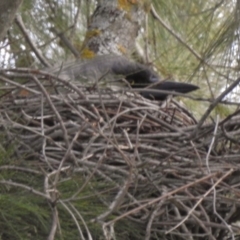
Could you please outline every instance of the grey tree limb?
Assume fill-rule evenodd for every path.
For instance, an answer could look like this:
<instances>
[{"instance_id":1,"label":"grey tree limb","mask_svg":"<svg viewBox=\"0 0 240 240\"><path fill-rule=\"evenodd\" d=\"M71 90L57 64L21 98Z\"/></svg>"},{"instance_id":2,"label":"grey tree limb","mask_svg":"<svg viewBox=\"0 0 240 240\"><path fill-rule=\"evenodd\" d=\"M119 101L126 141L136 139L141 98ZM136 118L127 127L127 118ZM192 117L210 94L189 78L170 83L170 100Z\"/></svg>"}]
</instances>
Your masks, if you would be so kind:
<instances>
[{"instance_id":1,"label":"grey tree limb","mask_svg":"<svg viewBox=\"0 0 240 240\"><path fill-rule=\"evenodd\" d=\"M6 0L1 0L0 3L0 40L1 42L4 38L8 29L9 29L15 17L16 13L22 2L22 0L10 0L12 1Z\"/></svg>"}]
</instances>

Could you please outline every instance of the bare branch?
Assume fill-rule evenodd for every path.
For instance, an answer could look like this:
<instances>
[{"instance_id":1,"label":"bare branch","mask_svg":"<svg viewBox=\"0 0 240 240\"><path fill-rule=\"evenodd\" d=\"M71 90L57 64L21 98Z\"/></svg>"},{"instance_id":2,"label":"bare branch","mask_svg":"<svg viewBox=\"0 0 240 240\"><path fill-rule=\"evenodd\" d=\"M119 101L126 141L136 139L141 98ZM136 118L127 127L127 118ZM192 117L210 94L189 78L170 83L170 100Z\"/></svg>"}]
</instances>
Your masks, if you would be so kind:
<instances>
[{"instance_id":1,"label":"bare branch","mask_svg":"<svg viewBox=\"0 0 240 240\"><path fill-rule=\"evenodd\" d=\"M16 13L22 2L22 0L10 0L12 1L6 0L1 0L0 3L0 40L1 42L4 38L8 29L9 29L15 17Z\"/></svg>"}]
</instances>

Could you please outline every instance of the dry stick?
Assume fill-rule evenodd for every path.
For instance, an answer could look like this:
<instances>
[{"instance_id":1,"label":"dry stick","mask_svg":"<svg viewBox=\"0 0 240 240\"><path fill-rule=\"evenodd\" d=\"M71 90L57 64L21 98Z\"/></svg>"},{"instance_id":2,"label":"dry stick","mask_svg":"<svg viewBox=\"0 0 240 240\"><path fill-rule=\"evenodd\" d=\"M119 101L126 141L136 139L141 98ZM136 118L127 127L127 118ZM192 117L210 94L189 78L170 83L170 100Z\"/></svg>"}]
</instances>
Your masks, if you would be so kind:
<instances>
[{"instance_id":1,"label":"dry stick","mask_svg":"<svg viewBox=\"0 0 240 240\"><path fill-rule=\"evenodd\" d=\"M17 128L16 127L28 130L30 132L37 135L38 136L39 136L43 137L41 133L33 129L32 127L26 126L22 124L20 124L11 120L10 115L9 117L7 113L5 113L5 115L7 118L8 121L10 121L8 122L12 124L12 128L13 127Z\"/></svg>"},{"instance_id":2,"label":"dry stick","mask_svg":"<svg viewBox=\"0 0 240 240\"><path fill-rule=\"evenodd\" d=\"M202 198L200 198L188 214L183 220L174 227L167 231L165 234L168 234L177 228L182 224L189 218L192 213L204 199L206 197L207 197L216 186L233 172L233 169L230 169L227 173L222 176L210 189L204 194ZM212 174L208 175L208 177L212 178L217 175L215 174Z\"/></svg>"},{"instance_id":3,"label":"dry stick","mask_svg":"<svg viewBox=\"0 0 240 240\"><path fill-rule=\"evenodd\" d=\"M65 33L66 32L70 29L73 28L73 30L76 23L77 19L79 15L80 9L80 2L78 1L77 14L75 18L74 19L74 24L71 28L71 26L63 32L58 32L58 30L53 27L50 28L50 30L60 38L60 39L67 47L73 54L76 58L78 58L80 57L79 53L75 47L72 44L66 36ZM52 2L48 0L47 2L51 10L52 14L55 18L57 18L56 13L55 5L54 7L51 3Z\"/></svg>"},{"instance_id":4,"label":"dry stick","mask_svg":"<svg viewBox=\"0 0 240 240\"><path fill-rule=\"evenodd\" d=\"M68 147L68 148L61 160L56 173L54 181L54 186L56 186L58 182L60 173L62 169L63 165L67 159L70 154L71 156L71 153L73 145L76 141L81 133L81 129L82 130L81 128L75 135L70 144Z\"/></svg>"},{"instance_id":5,"label":"dry stick","mask_svg":"<svg viewBox=\"0 0 240 240\"><path fill-rule=\"evenodd\" d=\"M98 221L103 219L110 215L119 205L123 198L126 194L130 183L132 174L132 170L131 166L132 166L131 162L125 155L119 147L119 146L115 138L112 140L104 135L103 131L107 126L108 124L110 128L111 127L111 135L114 137L113 131L113 127L116 123L117 118L120 114L118 113L117 116L110 121L109 121L109 119L104 105L102 101L102 99L100 99L107 121L107 123L101 129L99 125L100 136L101 134L102 136L102 137L106 139L108 145L111 141L111 145L115 147L122 156L123 158L130 168L129 175L128 173L128 178L125 182L123 186L118 193L115 198L111 205L109 206L109 210L101 215L95 219L94 220L94 221ZM113 122L112 126L112 128L110 122L111 122ZM120 102L120 106L119 107L122 105L122 102ZM120 110L120 108L118 108L118 112Z\"/></svg>"},{"instance_id":6,"label":"dry stick","mask_svg":"<svg viewBox=\"0 0 240 240\"><path fill-rule=\"evenodd\" d=\"M0 167L0 171L3 170L14 170L26 172L34 174L42 174L42 172L35 170L22 167L17 166L13 166L5 165Z\"/></svg>"},{"instance_id":7,"label":"dry stick","mask_svg":"<svg viewBox=\"0 0 240 240\"><path fill-rule=\"evenodd\" d=\"M55 170L47 174L45 174L44 185L44 190L49 197L50 198L51 198L51 202L49 203L55 203L58 199L58 191L54 185L54 189L51 189L49 186L49 180L51 176L55 175L58 171L59 170ZM69 166L62 168L61 171L62 172L66 171L71 167ZM54 195L52 194L52 197L49 193L54 193Z\"/></svg>"},{"instance_id":8,"label":"dry stick","mask_svg":"<svg viewBox=\"0 0 240 240\"><path fill-rule=\"evenodd\" d=\"M149 106L145 106L143 107L136 107L124 110L118 114L118 115L111 118L109 122L110 123L117 120L115 119L129 112L132 112L137 111L135 112L142 110L149 110ZM164 121L158 120L159 122L171 130L174 131L178 132L178 129L171 126L170 124L164 123ZM149 113L148 116L150 119L154 119L155 120L155 118L153 118ZM156 109L153 109L157 111L159 110L158 105ZM103 130L107 127L107 123L103 128Z\"/></svg>"},{"instance_id":9,"label":"dry stick","mask_svg":"<svg viewBox=\"0 0 240 240\"><path fill-rule=\"evenodd\" d=\"M131 148L132 150L133 146L126 130L127 129L123 129L123 133L126 139L127 139L127 142L130 150Z\"/></svg>"},{"instance_id":10,"label":"dry stick","mask_svg":"<svg viewBox=\"0 0 240 240\"><path fill-rule=\"evenodd\" d=\"M189 231L185 223L183 223L181 227L182 227L182 230L183 234L187 235L189 240L195 240L191 237L193 237L191 233ZM178 208L179 207L174 206L173 209L175 213L176 219L178 219L182 218L182 216ZM192 214L193 218L195 217L195 214ZM178 203L179 205L179 202ZM181 233L180 234L181 236Z\"/></svg>"},{"instance_id":11,"label":"dry stick","mask_svg":"<svg viewBox=\"0 0 240 240\"><path fill-rule=\"evenodd\" d=\"M30 92L34 94L39 95L42 93L40 92L35 90L28 87L26 87L22 84L20 84L16 82L2 76L0 76L0 80L4 81L6 83L14 86L17 87L21 88Z\"/></svg>"},{"instance_id":12,"label":"dry stick","mask_svg":"<svg viewBox=\"0 0 240 240\"><path fill-rule=\"evenodd\" d=\"M116 238L114 228L114 224L110 225L109 229L107 229L107 225L104 223L102 225L102 230L104 235L104 239L109 240L114 239L112 240L116 240Z\"/></svg>"},{"instance_id":13,"label":"dry stick","mask_svg":"<svg viewBox=\"0 0 240 240\"><path fill-rule=\"evenodd\" d=\"M237 110L231 114L228 115L221 123L221 125L223 125L227 122L231 120L233 117L237 117L240 116L239 113L240 113L240 109Z\"/></svg>"},{"instance_id":14,"label":"dry stick","mask_svg":"<svg viewBox=\"0 0 240 240\"><path fill-rule=\"evenodd\" d=\"M93 177L95 173L101 164L106 154L107 149L105 149L104 152L101 157L96 164L95 167L91 173L90 171L90 175L86 178L85 182L84 182L79 190L70 197L70 199L74 199L80 192L82 192L87 185Z\"/></svg>"},{"instance_id":15,"label":"dry stick","mask_svg":"<svg viewBox=\"0 0 240 240\"><path fill-rule=\"evenodd\" d=\"M199 169L202 169L202 163L200 154L198 150L197 151L197 146L192 142L194 141L190 141L190 143L195 153L198 160L198 163Z\"/></svg>"},{"instance_id":16,"label":"dry stick","mask_svg":"<svg viewBox=\"0 0 240 240\"><path fill-rule=\"evenodd\" d=\"M80 239L85 240L85 238L82 231L80 226L74 214L68 206L63 201L59 200L59 201L63 206L69 213L74 221L77 227L80 237Z\"/></svg>"},{"instance_id":17,"label":"dry stick","mask_svg":"<svg viewBox=\"0 0 240 240\"><path fill-rule=\"evenodd\" d=\"M214 240L216 240L215 237L213 237L211 233L210 234L207 228L201 219L198 218L201 217L201 214L197 216L197 215L193 213L192 216L195 220L203 229L203 231L204 229L207 235L208 235L209 239ZM189 207L188 207L181 202L183 208L184 207L186 210L187 212L189 209ZM203 208L202 205L200 205L198 206L202 209Z\"/></svg>"},{"instance_id":18,"label":"dry stick","mask_svg":"<svg viewBox=\"0 0 240 240\"><path fill-rule=\"evenodd\" d=\"M193 132L191 137L195 137L196 136L198 131L204 122L211 112L220 101L229 93L240 83L240 78L239 78L236 80L224 91L212 102L196 126L195 130Z\"/></svg>"},{"instance_id":19,"label":"dry stick","mask_svg":"<svg viewBox=\"0 0 240 240\"><path fill-rule=\"evenodd\" d=\"M217 131L219 124L219 115L217 115L216 123L212 139L208 152L206 158L206 164L208 172L209 173L211 173L211 170L209 166L209 158L214 144L217 133ZM233 240L234 238L234 234L232 228L227 223L220 215L217 211L216 208L216 188L214 187L213 189L213 209L215 214L224 224L228 229L231 234L232 238ZM214 183L213 179L211 179L211 181L213 185L214 186Z\"/></svg>"},{"instance_id":20,"label":"dry stick","mask_svg":"<svg viewBox=\"0 0 240 240\"><path fill-rule=\"evenodd\" d=\"M219 117L217 114L217 118L215 127L211 143L206 157L206 163L207 169L209 174L211 174L211 170L209 164L209 158L214 144L217 132L217 131L219 124ZM214 211L217 216L226 226L230 231L231 233L232 231L220 215L215 211ZM214 197L213 200L214 201L213 206L215 205L216 201L216 188L214 187L213 190ZM213 178L212 180L211 178L211 181L213 185L214 186Z\"/></svg>"},{"instance_id":21,"label":"dry stick","mask_svg":"<svg viewBox=\"0 0 240 240\"><path fill-rule=\"evenodd\" d=\"M56 34L66 46L73 54L75 57L76 58L80 58L80 55L76 48L75 48L69 40L64 33L65 32L59 32L54 28L49 29L53 31L52 32Z\"/></svg>"},{"instance_id":22,"label":"dry stick","mask_svg":"<svg viewBox=\"0 0 240 240\"><path fill-rule=\"evenodd\" d=\"M106 179L111 183L117 184L116 185L116 186L107 190L102 191L101 190L98 194L102 194L112 190L119 189L120 189L121 186L113 180L108 176L105 175L105 173L102 173L98 170L96 170L96 174L97 173L102 177ZM68 199L62 200L65 202L72 200L76 201L77 200L85 199L90 198L97 195L97 194L93 194L93 195L86 196L73 199L72 197ZM138 204L139 205L137 200L129 193L127 191L127 194L134 203L134 204ZM119 170L119 168L117 169L112 168L110 169L104 169L107 170L111 172L115 172ZM127 176L126 177L129 175L128 173L124 174L123 172L119 172L119 174L123 174ZM109 207L109 204L106 204L107 207ZM93 219L92 221L94 221ZM102 168L102 165L101 166Z\"/></svg>"},{"instance_id":23,"label":"dry stick","mask_svg":"<svg viewBox=\"0 0 240 240\"><path fill-rule=\"evenodd\" d=\"M5 114L8 120L12 125L12 127L16 127L20 128L25 129L30 132L32 132L32 133L37 135L38 136L44 137L40 132L38 132L31 127L29 127L25 125L20 124L11 120L11 118L7 115L6 111ZM52 137L46 136L45 136L46 139L52 142L54 142L54 144L58 147L63 150L65 150L65 148L64 148L59 144L55 142L50 138Z\"/></svg>"},{"instance_id":24,"label":"dry stick","mask_svg":"<svg viewBox=\"0 0 240 240\"><path fill-rule=\"evenodd\" d=\"M51 100L50 96L49 95L46 91L46 90L42 85L38 79L34 76L32 76L33 79L39 87L44 95L45 95L46 99L58 120L62 129L63 133L63 136L67 147L68 149L70 144L68 138L68 134L61 117L58 111Z\"/></svg>"},{"instance_id":25,"label":"dry stick","mask_svg":"<svg viewBox=\"0 0 240 240\"><path fill-rule=\"evenodd\" d=\"M47 137L46 139L44 128L44 105L43 96L41 93L41 119L40 117L41 123L41 133L43 137L42 146L42 155L49 168L49 169L53 169L52 165L51 164L48 160L46 153Z\"/></svg>"},{"instance_id":26,"label":"dry stick","mask_svg":"<svg viewBox=\"0 0 240 240\"><path fill-rule=\"evenodd\" d=\"M72 89L77 93L78 93L81 98L86 99L88 99L87 98L80 89L80 88L76 86L77 85L71 83L71 81L65 79L57 76L48 72L46 69L46 71L42 71L38 69L20 68L17 68L13 69L5 69L4 72L16 72L32 74L28 76L32 79L32 75L41 75L50 79L53 79L59 82ZM5 78L4 81L8 80L10 84L20 87L22 87L21 84L18 84L13 81L9 80ZM25 88L29 91L34 93L39 94L37 91L33 91L35 90L28 88L30 89ZM0 72L2 71L1 69Z\"/></svg>"},{"instance_id":27,"label":"dry stick","mask_svg":"<svg viewBox=\"0 0 240 240\"><path fill-rule=\"evenodd\" d=\"M126 195L130 184L132 173L130 173L127 179L124 183L122 187L118 192L115 197L114 200L108 208L108 211L105 212L96 218L95 217L94 222L98 222L103 220L104 219L117 209L125 196Z\"/></svg>"},{"instance_id":28,"label":"dry stick","mask_svg":"<svg viewBox=\"0 0 240 240\"><path fill-rule=\"evenodd\" d=\"M223 135L225 138L233 143L238 144L240 144L240 140L239 139L238 140L236 136L235 139L233 134L232 136L232 134L227 132L223 124L222 126L222 131Z\"/></svg>"},{"instance_id":29,"label":"dry stick","mask_svg":"<svg viewBox=\"0 0 240 240\"><path fill-rule=\"evenodd\" d=\"M87 233L88 237L87 239L89 240L93 240L93 239L86 223L82 216L79 212L74 206L73 204L69 203L70 207L75 211L78 217L79 217L83 224Z\"/></svg>"},{"instance_id":30,"label":"dry stick","mask_svg":"<svg viewBox=\"0 0 240 240\"><path fill-rule=\"evenodd\" d=\"M206 211L204 207L200 204L199 207L202 211L202 215L206 218L207 222L207 224L203 222L203 221L199 219L195 219L201 226L206 232L207 233L209 238L212 240L216 240L216 238L212 235L212 231L211 227L207 226L210 221L209 216L208 216ZM195 197L187 190L186 192L190 197L191 198Z\"/></svg>"},{"instance_id":31,"label":"dry stick","mask_svg":"<svg viewBox=\"0 0 240 240\"><path fill-rule=\"evenodd\" d=\"M46 67L51 67L51 63L50 65L47 60L43 57L37 46L35 44L30 38L28 32L27 34L27 30L24 25L24 24L20 15L16 15L15 21L17 25L20 29L22 32L27 42L30 46L30 47L33 51L42 64Z\"/></svg>"},{"instance_id":32,"label":"dry stick","mask_svg":"<svg viewBox=\"0 0 240 240\"><path fill-rule=\"evenodd\" d=\"M211 174L211 170L209 166L209 158L214 144L216 136L219 123L219 115L217 115L217 118L214 131L210 146L209 147L208 152L206 158L206 163L207 169L209 174ZM212 183L213 185L213 182Z\"/></svg>"},{"instance_id":33,"label":"dry stick","mask_svg":"<svg viewBox=\"0 0 240 240\"><path fill-rule=\"evenodd\" d=\"M34 193L34 194L45 198L46 199L51 201L51 198L50 198L45 194L39 191L34 189L34 188L27 186L23 184L18 183L11 181L1 180L0 183L1 184L13 186L15 187L19 187L29 191L30 192Z\"/></svg>"},{"instance_id":34,"label":"dry stick","mask_svg":"<svg viewBox=\"0 0 240 240\"><path fill-rule=\"evenodd\" d=\"M162 206L163 203L161 202L159 202L154 210L151 214L149 218L149 220L147 224L145 238L145 240L150 240L151 238L151 228L154 220L157 215L159 210Z\"/></svg>"},{"instance_id":35,"label":"dry stick","mask_svg":"<svg viewBox=\"0 0 240 240\"><path fill-rule=\"evenodd\" d=\"M140 143L139 142L139 135L140 129L147 116L147 114L145 114L142 118L140 122L139 121L138 119L137 123L137 127L136 136L134 140L135 140L134 153L135 159L136 157L138 161L141 165L142 163L142 161L139 155L139 153L138 148ZM132 142L131 144L131 148L133 148ZM130 142L130 139L129 140Z\"/></svg>"},{"instance_id":36,"label":"dry stick","mask_svg":"<svg viewBox=\"0 0 240 240\"><path fill-rule=\"evenodd\" d=\"M217 173L212 173L214 174L211 174L195 181L185 185L170 192L169 192L166 194L151 201L147 202L147 203L140 206L125 213L120 216L117 217L113 220L105 224L108 225L109 225L129 215L133 213L135 213L141 210L146 207L151 206L153 204L158 202L159 201L169 197L172 195L177 193L189 187L193 186L198 183L203 182L217 175Z\"/></svg>"},{"instance_id":37,"label":"dry stick","mask_svg":"<svg viewBox=\"0 0 240 240\"><path fill-rule=\"evenodd\" d=\"M52 209L52 226L49 234L47 240L53 240L55 239L56 229L57 231L58 219L58 213L57 208L55 205Z\"/></svg>"},{"instance_id":38,"label":"dry stick","mask_svg":"<svg viewBox=\"0 0 240 240\"><path fill-rule=\"evenodd\" d=\"M114 200L109 207L109 210L99 216L95 219L92 221L99 221L108 216L115 210L117 209L117 208L120 204L122 200L127 193L132 177L132 166L131 161L130 161L119 147L118 144L113 141L109 138L107 138L106 137L102 131L100 130L101 132L99 133L103 136L102 137L106 138L106 139L109 144L110 142L113 147L114 145L114 148L118 150L118 151L121 155L129 167L130 168L129 172L128 177L124 183L122 187L116 195Z\"/></svg>"},{"instance_id":39,"label":"dry stick","mask_svg":"<svg viewBox=\"0 0 240 240\"><path fill-rule=\"evenodd\" d=\"M127 157L125 157L125 155L121 150L119 147L120 146L114 133L114 128L119 115L120 115L119 113L121 110L121 106L122 108L123 101L120 101L116 115L115 114L116 118L114 120L112 125L110 125L110 122L108 118L108 121L109 125L111 128L111 136L113 137L113 141L111 141L115 144L112 146L117 146L117 149L123 157L123 158L129 167L130 168L129 172L130 174L128 176L132 175L132 165L133 165L131 161L132 160ZM131 144L128 145L130 149L132 149L132 145L130 141L129 143ZM125 133L127 134L126 130Z\"/></svg>"}]
</instances>

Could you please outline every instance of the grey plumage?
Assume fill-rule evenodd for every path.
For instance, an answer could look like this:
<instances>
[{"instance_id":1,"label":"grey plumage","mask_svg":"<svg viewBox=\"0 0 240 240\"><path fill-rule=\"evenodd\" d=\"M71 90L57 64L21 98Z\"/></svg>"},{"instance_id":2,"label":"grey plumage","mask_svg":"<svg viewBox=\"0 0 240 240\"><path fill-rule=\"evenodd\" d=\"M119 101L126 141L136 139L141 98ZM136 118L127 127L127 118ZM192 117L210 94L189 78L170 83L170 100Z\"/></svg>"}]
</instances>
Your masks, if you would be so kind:
<instances>
[{"instance_id":1,"label":"grey plumage","mask_svg":"<svg viewBox=\"0 0 240 240\"><path fill-rule=\"evenodd\" d=\"M107 55L97 56L93 59L89 60L78 60L74 62L65 63L61 67L50 69L51 73L59 75L65 79L86 81L89 83L94 83L102 79L107 79L107 84L120 85L124 84L123 78L127 80L130 85L134 88L144 88L153 83L157 84L152 89L174 91L182 93L186 93L198 89L196 85L185 83L169 82L171 81L161 82L157 83L160 79L157 73L152 70L148 67L142 64L133 61L126 58L127 57L111 54ZM152 98L158 100L162 100L166 98L168 94L160 93L152 93L150 89L143 91L140 94L147 98ZM125 83L126 86L126 80Z\"/></svg>"},{"instance_id":2,"label":"grey plumage","mask_svg":"<svg viewBox=\"0 0 240 240\"><path fill-rule=\"evenodd\" d=\"M73 62L65 63L60 67L50 69L50 72L57 74L68 79L86 79L89 81L95 81L104 77L108 78L110 80L114 80L117 78L129 76L133 74L138 74L142 73L145 74L144 78L147 78L146 83L150 84L149 83L149 79L152 82L156 82L159 78L156 73L151 70L147 67L141 64L135 62L126 58L127 57L111 54L107 55L97 56L95 58L88 60L78 60Z\"/></svg>"}]
</instances>

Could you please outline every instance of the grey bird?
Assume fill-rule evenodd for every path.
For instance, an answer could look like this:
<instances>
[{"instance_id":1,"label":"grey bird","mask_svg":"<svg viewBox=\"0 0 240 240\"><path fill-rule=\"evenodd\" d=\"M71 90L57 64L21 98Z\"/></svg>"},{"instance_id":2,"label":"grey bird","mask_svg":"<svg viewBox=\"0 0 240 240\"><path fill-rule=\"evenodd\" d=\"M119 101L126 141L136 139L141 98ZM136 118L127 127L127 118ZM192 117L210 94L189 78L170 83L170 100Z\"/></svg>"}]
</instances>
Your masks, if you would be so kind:
<instances>
[{"instance_id":1,"label":"grey bird","mask_svg":"<svg viewBox=\"0 0 240 240\"><path fill-rule=\"evenodd\" d=\"M161 79L157 73L148 67L142 64L133 61L123 56L111 54L107 55L97 56L90 60L79 60L63 64L60 68L51 69L50 72L60 75L60 76L70 80L80 80L89 82L93 83L102 79L107 79L108 84L118 85L129 85L133 88L144 88L140 93L143 97L150 99L160 100L164 100L170 94L159 91L160 92L150 90L161 90L180 93L187 93L198 89L199 87L193 84L169 81L165 81L161 82ZM147 88L148 86L153 84L154 86ZM125 78L125 82L121 79Z\"/></svg>"}]
</instances>

